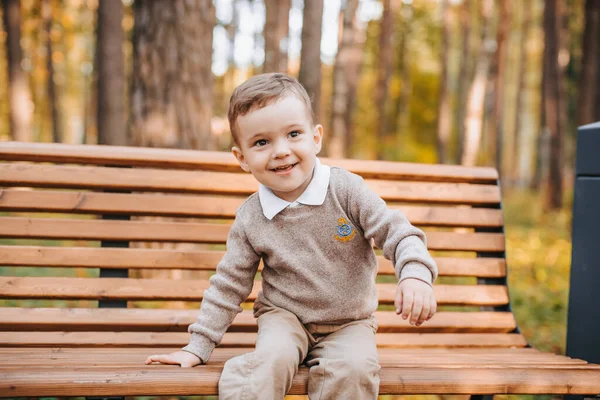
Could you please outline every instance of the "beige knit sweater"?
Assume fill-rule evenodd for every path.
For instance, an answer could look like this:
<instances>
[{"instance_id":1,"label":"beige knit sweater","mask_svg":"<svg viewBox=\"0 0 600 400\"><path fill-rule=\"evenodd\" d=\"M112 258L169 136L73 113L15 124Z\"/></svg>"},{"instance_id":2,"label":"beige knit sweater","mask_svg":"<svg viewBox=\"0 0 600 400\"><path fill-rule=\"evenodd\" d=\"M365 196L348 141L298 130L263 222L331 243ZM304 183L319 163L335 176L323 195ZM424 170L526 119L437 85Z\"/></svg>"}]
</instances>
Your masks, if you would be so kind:
<instances>
[{"instance_id":1,"label":"beige knit sweater","mask_svg":"<svg viewBox=\"0 0 600 400\"><path fill-rule=\"evenodd\" d=\"M376 245L395 266L396 274L400 281L409 278L416 278L431 284L437 278L437 266L427 251L424 232L410 224L401 212L388 209L384 201L366 186L362 178L341 168L332 167L328 191L324 203L318 206L287 207L270 221L263 215L258 194L253 194L238 209L227 240L227 251L210 280L210 287L206 290L197 321L189 326L188 330L192 335L190 342L183 350L193 353L206 362L237 314L241 311L240 305L251 292L255 275L261 258L265 261L262 273L262 292L258 296L277 306L291 311L304 323L332 323L367 318L376 310L378 302L375 281L377 269L376 257L369 240L373 238Z\"/></svg>"}]
</instances>

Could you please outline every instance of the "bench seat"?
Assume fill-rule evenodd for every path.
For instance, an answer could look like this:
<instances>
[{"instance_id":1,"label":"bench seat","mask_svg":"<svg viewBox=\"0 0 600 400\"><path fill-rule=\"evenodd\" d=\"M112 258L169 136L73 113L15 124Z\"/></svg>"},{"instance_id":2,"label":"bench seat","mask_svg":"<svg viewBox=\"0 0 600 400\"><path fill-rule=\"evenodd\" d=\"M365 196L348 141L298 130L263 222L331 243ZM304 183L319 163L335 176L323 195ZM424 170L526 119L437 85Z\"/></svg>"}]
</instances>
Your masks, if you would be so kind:
<instances>
[{"instance_id":1,"label":"bench seat","mask_svg":"<svg viewBox=\"0 0 600 400\"><path fill-rule=\"evenodd\" d=\"M143 365L146 356L178 350L189 342L188 325L194 322L210 277L225 252L225 242L237 208L258 186L255 179L242 171L230 153L181 150L0 142L0 397L178 395L215 395L223 363L229 358L252 350L258 329L250 308L262 284L258 273L253 291L208 364L188 369L165 365ZM375 248L378 259L377 289L380 305L375 315L380 326L376 337L381 363L381 394L600 394L600 365L532 349L519 330L510 304L500 186L496 170L489 168L374 161L321 159L324 164L341 166L360 175L392 208L402 210L412 223L426 231L429 247L439 267L439 279L434 288L439 307L437 315L418 328L410 325L392 311L396 286L393 267ZM306 394L308 373L302 365L289 394Z\"/></svg>"},{"instance_id":2,"label":"bench seat","mask_svg":"<svg viewBox=\"0 0 600 400\"><path fill-rule=\"evenodd\" d=\"M145 355L155 352L170 352L177 348L101 348L50 348L0 349L0 393L12 396L34 396L43 393L47 396L83 396L90 393L101 396L130 395L168 395L217 394L217 385L223 363L229 358L247 351L248 349L217 348L210 362L200 368L182 369L178 367L160 365L142 366ZM419 394L483 394L516 393L543 394L600 393L600 365L591 365L581 360L544 353L529 348L511 349L387 349L380 349L381 377L380 394L406 393ZM306 394L308 372L302 366L294 381L290 394Z\"/></svg>"}]
</instances>

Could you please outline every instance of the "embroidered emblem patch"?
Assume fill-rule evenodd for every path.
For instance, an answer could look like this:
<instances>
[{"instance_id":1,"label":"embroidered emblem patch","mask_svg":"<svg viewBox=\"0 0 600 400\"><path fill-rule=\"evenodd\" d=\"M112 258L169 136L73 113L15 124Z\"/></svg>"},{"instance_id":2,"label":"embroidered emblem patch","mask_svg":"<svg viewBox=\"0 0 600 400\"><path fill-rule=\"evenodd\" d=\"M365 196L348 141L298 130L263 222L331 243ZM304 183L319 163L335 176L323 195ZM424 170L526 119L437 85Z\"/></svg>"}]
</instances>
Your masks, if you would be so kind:
<instances>
[{"instance_id":1,"label":"embroidered emblem patch","mask_svg":"<svg viewBox=\"0 0 600 400\"><path fill-rule=\"evenodd\" d=\"M356 232L354 228L350 225L345 218L339 218L338 220L337 235L335 235L335 239L339 241L346 242L351 240L355 236Z\"/></svg>"}]
</instances>

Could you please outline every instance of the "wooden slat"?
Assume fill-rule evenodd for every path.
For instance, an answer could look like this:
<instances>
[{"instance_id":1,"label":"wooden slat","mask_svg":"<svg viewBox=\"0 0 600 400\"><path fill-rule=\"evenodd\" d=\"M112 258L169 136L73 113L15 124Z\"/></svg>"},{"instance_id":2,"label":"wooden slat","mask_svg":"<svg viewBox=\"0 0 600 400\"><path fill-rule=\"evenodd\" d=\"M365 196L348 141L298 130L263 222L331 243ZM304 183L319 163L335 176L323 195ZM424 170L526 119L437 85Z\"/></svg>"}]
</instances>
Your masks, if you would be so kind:
<instances>
[{"instance_id":1,"label":"wooden slat","mask_svg":"<svg viewBox=\"0 0 600 400\"><path fill-rule=\"evenodd\" d=\"M0 164L0 185L43 187L53 188L57 187L87 189L109 189L210 194L249 195L257 191L258 183L251 175L222 172L204 171L187 171L90 167L84 166L66 166L27 164ZM457 204L500 204L500 192L498 186L461 183L442 183L372 180L368 179L365 183L387 201L406 201Z\"/></svg>"},{"instance_id":2,"label":"wooden slat","mask_svg":"<svg viewBox=\"0 0 600 400\"><path fill-rule=\"evenodd\" d=\"M401 210L412 224L421 226L476 227L501 227L503 224L502 211L497 209L473 208L446 207L426 206L398 206L390 205L390 209L396 209Z\"/></svg>"},{"instance_id":3,"label":"wooden slat","mask_svg":"<svg viewBox=\"0 0 600 400\"><path fill-rule=\"evenodd\" d=\"M383 348L379 347L378 352L381 365L385 367L392 366L414 365L415 363L434 364L441 367L450 368L468 362L482 366L488 366L501 363L505 366L538 363L543 360L549 364L578 366L587 365L591 367L600 368L597 364L588 364L583 360L542 352L532 348L421 348ZM179 346L161 347L128 347L120 347L117 353L113 349L93 348L83 349L70 347L54 348L45 347L15 348L0 347L0 365L10 364L11 367L24 367L40 365L59 367L72 366L84 364L97 367L107 366L122 367L137 366L146 359L148 354L156 354L167 353L178 350ZM221 365L229 359L248 352L247 348L219 347L214 350L208 364L214 366ZM391 336L379 333L376 335Z\"/></svg>"},{"instance_id":4,"label":"wooden slat","mask_svg":"<svg viewBox=\"0 0 600 400\"><path fill-rule=\"evenodd\" d=\"M85 396L92 393L96 396L165 395L216 395L218 382L222 367L208 365L184 369L177 366L156 365L115 368L82 366L75 367L53 368L34 367L26 369L0 369L0 392L13 397L36 396ZM594 394L600 392L600 370L594 369L563 368L507 367L488 367L475 366L468 368L412 367L384 367L380 372L380 394L443 394L447 393L460 394ZM303 366L294 378L290 394L306 394L308 380L308 370Z\"/></svg>"},{"instance_id":5,"label":"wooden slat","mask_svg":"<svg viewBox=\"0 0 600 400\"><path fill-rule=\"evenodd\" d=\"M524 348L412 348L398 348L378 347L379 361L383 367L428 366L436 366L446 368L453 368L470 365L477 365L483 368L498 365L509 367L515 367L527 365L536 366L544 364L548 367L571 366L569 367L585 366L600 370L600 365L594 364L590 365L586 361L537 351L528 351ZM113 365L118 368L140 365L148 355L166 353L177 351L180 345L169 347L118 347L118 355L110 348L91 348L81 349L70 347L64 347L57 351L50 351L49 347L27 348L0 348L0 359L1 365L12 368L24 368L41 365L59 367L73 366L84 364L97 367ZM249 352L249 348L230 348L218 347L212 355L208 365L221 365L232 357ZM385 333L379 336L393 336Z\"/></svg>"},{"instance_id":6,"label":"wooden slat","mask_svg":"<svg viewBox=\"0 0 600 400\"><path fill-rule=\"evenodd\" d=\"M180 222L141 221L83 220L72 220L44 218L3 217L0 226L0 238L9 238L70 239L81 240L153 241L209 243L225 243L230 228L230 224L215 224ZM505 243L503 234L489 233L427 232L427 241L429 250L471 251L488 252L503 252Z\"/></svg>"},{"instance_id":7,"label":"wooden slat","mask_svg":"<svg viewBox=\"0 0 600 400\"><path fill-rule=\"evenodd\" d=\"M244 202L246 198L235 198L219 196L197 195L132 194L112 193L72 192L41 190L30 190L0 189L0 210L9 211L77 213L135 215L188 217L233 218L238 207ZM496 209L423 206L402 206L390 205L390 209L400 209L413 224L422 226L475 227L499 227L503 224L501 211Z\"/></svg>"},{"instance_id":8,"label":"wooden slat","mask_svg":"<svg viewBox=\"0 0 600 400\"><path fill-rule=\"evenodd\" d=\"M250 174L244 174L209 171L186 171L151 169L138 169L60 165L32 164L0 164L0 184L16 186L80 188L87 189L110 189L169 192L227 194L248 195L258 190L258 184Z\"/></svg>"},{"instance_id":9,"label":"wooden slat","mask_svg":"<svg viewBox=\"0 0 600 400\"><path fill-rule=\"evenodd\" d=\"M214 270L225 253L224 251L195 251L160 249L128 248L124 249L114 248L86 248L82 247L72 248L35 246L0 246L0 256L1 264L5 266L73 267L99 268L166 269ZM499 258L475 258L435 257L440 276L506 277L506 264L504 260ZM382 256L377 256L379 265L378 273L382 275L394 275L393 264Z\"/></svg>"},{"instance_id":10,"label":"wooden slat","mask_svg":"<svg viewBox=\"0 0 600 400\"><path fill-rule=\"evenodd\" d=\"M68 267L103 268L166 269L215 270L225 251L188 251L182 250L129 248L125 249L111 248L86 248L82 247L72 248L37 246L0 246L0 258L2 265L9 266ZM506 273L506 264L503 259L495 258L476 258L434 257L441 276L505 277ZM394 275L394 270L391 262L382 256L377 256L379 266L378 273L382 275Z\"/></svg>"},{"instance_id":11,"label":"wooden slat","mask_svg":"<svg viewBox=\"0 0 600 400\"><path fill-rule=\"evenodd\" d=\"M231 224L204 224L181 222L133 221L89 220L75 220L35 218L6 217L1 219L0 230L0 237L9 238L36 238L59 239L98 240L150 241L192 242L203 243L225 243Z\"/></svg>"},{"instance_id":12,"label":"wooden slat","mask_svg":"<svg viewBox=\"0 0 600 400\"><path fill-rule=\"evenodd\" d=\"M102 268L165 269L216 270L217 265L225 253L224 251L195 251L160 249L128 248L102 248L80 247L69 248L63 247L31 246L0 246L0 264L7 266L71 267Z\"/></svg>"},{"instance_id":13,"label":"wooden slat","mask_svg":"<svg viewBox=\"0 0 600 400\"><path fill-rule=\"evenodd\" d=\"M96 164L94 165L113 165L212 170L218 171L239 172L240 166L230 152L217 152L150 148L56 144L9 142L0 142L0 160ZM324 164L340 166L368 178L438 180L442 181L496 183L498 176L496 169L485 167L465 167L461 166L363 160L343 160L320 158Z\"/></svg>"},{"instance_id":14,"label":"wooden slat","mask_svg":"<svg viewBox=\"0 0 600 400\"><path fill-rule=\"evenodd\" d=\"M159 347L176 346L183 347L189 342L190 334L181 332L0 332L0 347L46 347L50 346L81 347ZM422 334L408 333L379 333L375 336L379 348L426 348L437 347L452 348L525 347L527 343L521 334L479 334L463 333L459 334L435 333ZM226 347L254 347L256 339L256 333L227 332L219 345Z\"/></svg>"},{"instance_id":15,"label":"wooden slat","mask_svg":"<svg viewBox=\"0 0 600 400\"><path fill-rule=\"evenodd\" d=\"M198 195L137 194L53 191L49 190L31 190L5 189L0 192L0 210L11 211L76 213L87 214L106 214L160 216L187 217L234 218L236 210L246 199L246 197L233 197ZM488 220L495 221L493 214L487 213L480 216L484 218L489 215Z\"/></svg>"},{"instance_id":16,"label":"wooden slat","mask_svg":"<svg viewBox=\"0 0 600 400\"><path fill-rule=\"evenodd\" d=\"M486 348L490 347L499 348L505 347L510 348L527 346L527 342L521 334L484 334L466 333L456 334L440 333L418 334L407 333L403 334L388 334L378 333L376 336L378 347L386 348L389 347L397 348L406 347L415 347L466 348L470 348L477 347ZM234 333L237 335L249 335L245 333Z\"/></svg>"},{"instance_id":17,"label":"wooden slat","mask_svg":"<svg viewBox=\"0 0 600 400\"><path fill-rule=\"evenodd\" d=\"M518 368L600 370L600 364L589 364L585 361L524 348L386 348L380 347L378 351L380 365L384 368L431 367L452 369L477 367L481 369L498 368ZM115 348L75 348L71 347L53 348L0 348L0 364L5 371L9 370L35 368L41 366L45 368L61 368L79 366L124 368L140 366L149 355L171 353L181 347L145 347L137 348L128 346ZM207 365L221 367L228 359L249 352L248 348L217 347ZM158 362L153 366L162 367Z\"/></svg>"},{"instance_id":18,"label":"wooden slat","mask_svg":"<svg viewBox=\"0 0 600 400\"><path fill-rule=\"evenodd\" d=\"M550 369L581 369L600 370L600 365L588 363L582 360L546 353L523 351L528 349L502 348L479 348L475 349L459 348L386 348L380 347L378 351L380 364L383 368L392 367L413 367L468 368L477 367L483 369L493 367L516 368L528 367ZM0 348L0 360L5 370L20 368L24 369L41 366L49 368L61 368L80 365L99 367L112 366L118 368L140 366L148 355L170 353L182 347L149 347L133 348L128 346L109 349L89 348L80 349L71 347L65 347L52 352L45 348ZM221 366L230 358L249 352L250 348L229 348L219 347L213 353L208 365ZM485 353L471 351L484 349ZM153 365L160 366L159 362ZM446 350L441 352L436 350Z\"/></svg>"},{"instance_id":19,"label":"wooden slat","mask_svg":"<svg viewBox=\"0 0 600 400\"><path fill-rule=\"evenodd\" d=\"M161 309L111 309L89 308L29 308L8 307L0 309L0 328L5 331L87 331L113 331L118 326L120 331L186 332L189 325L195 321L198 315L198 310ZM404 332L417 333L507 333L516 329L516 322L511 312L438 312L435 316L420 327L414 327L393 312L379 311L375 313L381 333ZM244 311L237 315L230 330L234 332L256 331L256 322L251 311Z\"/></svg>"},{"instance_id":20,"label":"wooden slat","mask_svg":"<svg viewBox=\"0 0 600 400\"><path fill-rule=\"evenodd\" d=\"M435 250L462 251L489 252L503 252L505 249L505 239L503 234L495 233L464 233L442 232L430 232L426 232L428 250Z\"/></svg>"},{"instance_id":21,"label":"wooden slat","mask_svg":"<svg viewBox=\"0 0 600 400\"><path fill-rule=\"evenodd\" d=\"M44 277L0 277L0 297L10 299L85 299L92 300L109 299L132 300L161 300L200 301L203 297L203 293L209 286L208 280L139 279L129 278L66 278ZM434 291L438 305L462 305L495 306L508 304L508 294L505 286L497 285L434 285ZM377 284L378 297L381 304L393 304L397 288L397 284ZM256 281L248 300L254 301L261 288L261 282Z\"/></svg>"}]
</instances>

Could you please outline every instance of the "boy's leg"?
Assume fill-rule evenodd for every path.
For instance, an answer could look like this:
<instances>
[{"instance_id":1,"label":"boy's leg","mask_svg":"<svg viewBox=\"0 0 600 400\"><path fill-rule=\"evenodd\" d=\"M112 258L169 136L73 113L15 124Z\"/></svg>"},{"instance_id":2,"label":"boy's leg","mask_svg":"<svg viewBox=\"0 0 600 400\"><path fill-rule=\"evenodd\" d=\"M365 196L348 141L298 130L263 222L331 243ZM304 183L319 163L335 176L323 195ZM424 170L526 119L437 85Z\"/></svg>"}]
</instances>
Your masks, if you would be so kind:
<instances>
[{"instance_id":1,"label":"boy's leg","mask_svg":"<svg viewBox=\"0 0 600 400\"><path fill-rule=\"evenodd\" d=\"M360 400L377 400L380 379L378 373L380 368L375 340L376 321L372 318L342 325L340 329L328 335L319 337L319 333L309 329L317 339L317 342L309 354L306 364L310 369L309 374L308 393L311 400L355 399Z\"/></svg>"},{"instance_id":2,"label":"boy's leg","mask_svg":"<svg viewBox=\"0 0 600 400\"><path fill-rule=\"evenodd\" d=\"M302 325L295 315L283 309L275 307L263 306L258 317L258 323L259 329L255 351L226 361L219 383L219 400L238 399L265 399L282 400L291 387L293 378L297 371L299 365L307 355L308 347L308 340L307 335Z\"/></svg>"}]
</instances>

